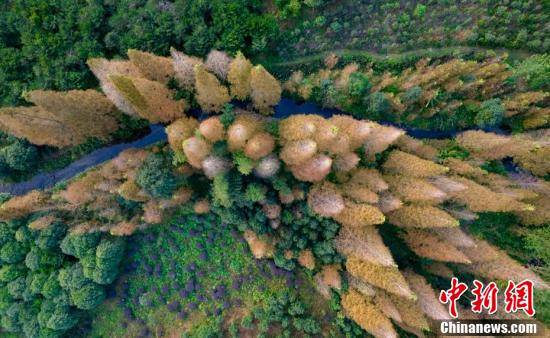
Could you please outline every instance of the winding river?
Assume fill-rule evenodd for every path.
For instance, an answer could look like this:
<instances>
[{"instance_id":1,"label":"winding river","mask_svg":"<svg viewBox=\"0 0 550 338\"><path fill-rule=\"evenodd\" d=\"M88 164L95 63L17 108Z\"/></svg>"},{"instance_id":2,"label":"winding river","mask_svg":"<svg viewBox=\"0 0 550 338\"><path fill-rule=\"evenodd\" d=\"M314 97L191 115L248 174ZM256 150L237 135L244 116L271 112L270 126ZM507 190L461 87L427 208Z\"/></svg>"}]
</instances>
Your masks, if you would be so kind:
<instances>
[{"instance_id":1,"label":"winding river","mask_svg":"<svg viewBox=\"0 0 550 338\"><path fill-rule=\"evenodd\" d=\"M124 150L131 148L141 148L146 147L158 142L167 140L167 136L164 130L164 125L156 124L150 126L151 132L142 138L133 142L110 145L92 152L73 162L66 167L53 172L43 173L37 175L28 180L23 182L4 184L0 184L0 193L8 193L12 195L21 195L35 189L45 189L53 187L57 183L67 180L84 171L90 168L98 165L115 157ZM283 98L275 108L274 118L284 118L297 113L314 114L318 114L324 117L330 117L335 114L347 114L336 109L323 108L313 103L307 102L300 105L291 99ZM412 129L386 122L379 122L388 125L394 125L402 129L406 130L407 134L416 138L445 138L454 137L459 131L436 131ZM190 113L200 119L208 116L195 109ZM501 134L502 130L490 130Z\"/></svg>"}]
</instances>

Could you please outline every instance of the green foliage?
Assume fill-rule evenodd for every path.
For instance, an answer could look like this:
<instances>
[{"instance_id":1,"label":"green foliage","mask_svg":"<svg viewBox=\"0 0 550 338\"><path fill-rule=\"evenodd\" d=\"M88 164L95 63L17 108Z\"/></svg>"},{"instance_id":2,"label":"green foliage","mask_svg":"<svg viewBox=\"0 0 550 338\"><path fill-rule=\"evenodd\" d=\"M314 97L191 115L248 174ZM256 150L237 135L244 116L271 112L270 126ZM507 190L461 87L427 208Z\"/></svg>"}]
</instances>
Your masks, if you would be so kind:
<instances>
[{"instance_id":1,"label":"green foliage","mask_svg":"<svg viewBox=\"0 0 550 338\"><path fill-rule=\"evenodd\" d=\"M508 172L501 161L497 160L492 160L494 161L489 161L484 163L479 167L489 172L505 176L509 175L508 174Z\"/></svg>"},{"instance_id":2,"label":"green foliage","mask_svg":"<svg viewBox=\"0 0 550 338\"><path fill-rule=\"evenodd\" d=\"M438 155L439 160L443 160L449 158L455 158L463 160L464 159L468 158L470 154L467 150L461 147L457 144L453 143L446 147L442 149L441 149Z\"/></svg>"},{"instance_id":3,"label":"green foliage","mask_svg":"<svg viewBox=\"0 0 550 338\"><path fill-rule=\"evenodd\" d=\"M27 252L27 248L21 243L16 241L12 241L4 244L0 249L0 260L4 263L13 264L22 261L25 257Z\"/></svg>"},{"instance_id":4,"label":"green foliage","mask_svg":"<svg viewBox=\"0 0 550 338\"><path fill-rule=\"evenodd\" d=\"M130 240L132 249L123 264L134 267L125 277L114 303L106 303L96 311L97 315L93 320L90 336L123 336L131 326L137 325L140 331L146 329L167 332L173 328L174 322L193 318L182 337L230 337L232 333L238 337L244 335L247 330L268 335L281 329L289 330L289 336L299 336L307 332L318 332L319 322L324 321L323 329L331 324L326 316L334 317L323 300L317 296L312 280L304 276L284 273L266 260L256 260L250 254L248 246L232 226L227 226L225 216L218 216L214 213L198 216L189 211L182 209L168 222L133 235ZM286 283L299 279L301 287L300 291ZM299 329L295 328L292 318L301 318L296 322ZM223 323L234 323L234 325L220 325ZM125 313L131 314L131 320ZM124 323L130 324L126 329ZM309 333L316 336L320 333Z\"/></svg>"},{"instance_id":5,"label":"green foliage","mask_svg":"<svg viewBox=\"0 0 550 338\"><path fill-rule=\"evenodd\" d=\"M154 197L168 197L175 190L177 183L176 179L171 169L171 165L169 159L165 156L159 153L151 153L146 159L138 170L136 181L137 184Z\"/></svg>"},{"instance_id":6,"label":"green foliage","mask_svg":"<svg viewBox=\"0 0 550 338\"><path fill-rule=\"evenodd\" d=\"M78 234L70 234L65 237L60 244L60 248L63 253L70 256L73 256L80 259L94 252L96 247L99 242L101 238L101 234L98 232L90 232L92 233Z\"/></svg>"},{"instance_id":7,"label":"green foliage","mask_svg":"<svg viewBox=\"0 0 550 338\"><path fill-rule=\"evenodd\" d=\"M525 50L540 53L548 52L550 44L545 34L545 25L548 20L548 6L545 2L527 0L505 1L490 0L486 1L378 1L378 2L343 0L328 4L288 22L282 29L285 40L284 46L279 47L281 57L288 59L294 56L307 56L321 52L346 50L369 51L384 55L404 52L409 55L431 48L457 47L456 50L463 50L465 46L481 46L491 48L503 48ZM285 4L299 3L299 1L279 1Z\"/></svg>"},{"instance_id":8,"label":"green foliage","mask_svg":"<svg viewBox=\"0 0 550 338\"><path fill-rule=\"evenodd\" d=\"M229 183L227 178L223 173L214 177L212 184L212 193L214 202L222 206L227 208L231 206L233 202L232 201L230 195L229 187Z\"/></svg>"},{"instance_id":9,"label":"green foliage","mask_svg":"<svg viewBox=\"0 0 550 338\"><path fill-rule=\"evenodd\" d=\"M534 55L526 59L514 69L514 75L526 81L530 89L535 90L539 90L550 91L550 54L542 54L540 55Z\"/></svg>"},{"instance_id":10,"label":"green foliage","mask_svg":"<svg viewBox=\"0 0 550 338\"><path fill-rule=\"evenodd\" d=\"M543 227L531 229L525 236L525 240L526 248L527 249L533 252L535 257L537 257L547 264L550 264L550 250L548 250L548 243L550 243L550 226L541 226Z\"/></svg>"},{"instance_id":11,"label":"green foliage","mask_svg":"<svg viewBox=\"0 0 550 338\"><path fill-rule=\"evenodd\" d=\"M220 0L201 2L178 0L170 2L139 1L127 0L116 1L54 0L50 1L36 0L14 0L0 4L0 70L0 106L21 104L21 93L27 89L46 88L62 90L94 87L98 83L86 66L87 58L107 55L126 56L126 51L131 48L145 50L160 54L167 54L171 46L195 55L204 55L214 48L234 53L240 50L249 55L263 52L268 45L277 39L278 29L274 15L263 12L264 4L255 0L224 1Z\"/></svg>"},{"instance_id":12,"label":"green foliage","mask_svg":"<svg viewBox=\"0 0 550 338\"><path fill-rule=\"evenodd\" d=\"M314 256L321 264L331 264L341 262L342 258L336 251L333 245L333 240L340 228L339 224L332 220L315 215L309 208L305 202L301 201L283 209L281 219L284 226L278 228L280 238L276 245L281 251L290 250L297 252L306 249L312 249Z\"/></svg>"},{"instance_id":13,"label":"green foliage","mask_svg":"<svg viewBox=\"0 0 550 338\"><path fill-rule=\"evenodd\" d=\"M28 220L20 220L7 223L0 223L0 233L3 243L0 249L0 324L3 330L21 334L30 337L58 337L75 326L81 317L81 310L90 310L102 303L105 297L105 292L102 284L112 283L118 272L118 266L124 252L124 239L111 237L100 233L81 235L66 235L66 225L57 222L44 229L36 230L28 228L27 223L33 221L32 217ZM85 274L84 264L88 256L92 256L93 265L90 277Z\"/></svg>"},{"instance_id":14,"label":"green foliage","mask_svg":"<svg viewBox=\"0 0 550 338\"><path fill-rule=\"evenodd\" d=\"M369 117L378 120L388 120L389 118L388 114L392 111L392 107L390 101L386 97L384 93L380 92L376 92L370 95L370 96L368 109L370 113Z\"/></svg>"},{"instance_id":15,"label":"green foliage","mask_svg":"<svg viewBox=\"0 0 550 338\"><path fill-rule=\"evenodd\" d=\"M418 18L423 18L426 12L427 6L422 4L418 3L414 10L413 15Z\"/></svg>"},{"instance_id":16,"label":"green foliage","mask_svg":"<svg viewBox=\"0 0 550 338\"><path fill-rule=\"evenodd\" d=\"M406 91L404 94L404 102L408 104L418 103L422 95L422 88L419 86L414 86Z\"/></svg>"},{"instance_id":17,"label":"green foliage","mask_svg":"<svg viewBox=\"0 0 550 338\"><path fill-rule=\"evenodd\" d=\"M272 322L274 321L283 323L283 327L288 326L290 322L296 330L301 331L307 334L319 334L321 330L319 323L313 318L307 315L305 303L301 302L296 293L286 291L281 294L273 297L269 299L265 308L265 321Z\"/></svg>"},{"instance_id":18,"label":"green foliage","mask_svg":"<svg viewBox=\"0 0 550 338\"><path fill-rule=\"evenodd\" d=\"M222 174L217 175L212 182L212 191L211 191L214 203L218 205L223 207L228 208L232 207L234 203L239 201L241 197L242 184L240 175L234 171L230 171L230 172Z\"/></svg>"},{"instance_id":19,"label":"green foliage","mask_svg":"<svg viewBox=\"0 0 550 338\"><path fill-rule=\"evenodd\" d=\"M226 103L223 108L222 110L222 114L220 116L220 121L226 130L227 129L228 129L230 125L234 122L235 118L235 115L233 111L233 105L229 103Z\"/></svg>"},{"instance_id":20,"label":"green foliage","mask_svg":"<svg viewBox=\"0 0 550 338\"><path fill-rule=\"evenodd\" d=\"M19 171L23 171L28 170L36 165L38 158L38 152L36 147L22 140L16 140L15 142L5 147L0 150L0 161L2 161L12 170Z\"/></svg>"},{"instance_id":21,"label":"green foliage","mask_svg":"<svg viewBox=\"0 0 550 338\"><path fill-rule=\"evenodd\" d=\"M483 102L480 106L479 111L475 117L475 122L476 126L483 128L490 127L495 127L500 125L504 117L505 109L502 104L500 99L491 99Z\"/></svg>"},{"instance_id":22,"label":"green foliage","mask_svg":"<svg viewBox=\"0 0 550 338\"><path fill-rule=\"evenodd\" d=\"M82 287L75 289L71 290L71 299L75 306L79 309L86 310L90 310L96 307L102 303L105 298L105 294L104 289L100 286L94 283L85 283Z\"/></svg>"},{"instance_id":23,"label":"green foliage","mask_svg":"<svg viewBox=\"0 0 550 338\"><path fill-rule=\"evenodd\" d=\"M65 224L59 222L55 222L46 228L38 232L35 241L36 246L44 250L56 249L59 245L59 243L65 235L67 229Z\"/></svg>"},{"instance_id":24,"label":"green foliage","mask_svg":"<svg viewBox=\"0 0 550 338\"><path fill-rule=\"evenodd\" d=\"M239 151L234 153L233 154L233 161L236 166L238 171L242 174L245 175L249 175L252 171L254 168L255 164L254 160L251 159L246 156L243 151Z\"/></svg>"},{"instance_id":25,"label":"green foliage","mask_svg":"<svg viewBox=\"0 0 550 338\"><path fill-rule=\"evenodd\" d=\"M357 97L361 98L369 93L372 86L369 80L368 76L363 73L359 72L355 72L350 75L348 86L348 90L351 97Z\"/></svg>"},{"instance_id":26,"label":"green foliage","mask_svg":"<svg viewBox=\"0 0 550 338\"><path fill-rule=\"evenodd\" d=\"M247 186L247 187L244 195L246 200L252 203L261 202L259 201L265 200L266 196L267 189L264 185L257 183L252 183Z\"/></svg>"}]
</instances>

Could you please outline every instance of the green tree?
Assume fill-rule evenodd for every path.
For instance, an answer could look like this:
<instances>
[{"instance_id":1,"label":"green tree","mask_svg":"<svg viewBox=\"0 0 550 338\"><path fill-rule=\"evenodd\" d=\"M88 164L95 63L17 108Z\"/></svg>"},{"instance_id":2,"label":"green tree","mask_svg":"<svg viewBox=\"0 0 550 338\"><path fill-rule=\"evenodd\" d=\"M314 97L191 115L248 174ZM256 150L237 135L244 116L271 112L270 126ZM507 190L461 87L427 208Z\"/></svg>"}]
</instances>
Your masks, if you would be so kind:
<instances>
[{"instance_id":1,"label":"green tree","mask_svg":"<svg viewBox=\"0 0 550 338\"><path fill-rule=\"evenodd\" d=\"M363 73L359 72L355 72L350 75L348 87L349 94L353 97L357 98L361 98L369 93L372 86L367 75Z\"/></svg>"},{"instance_id":2,"label":"green tree","mask_svg":"<svg viewBox=\"0 0 550 338\"><path fill-rule=\"evenodd\" d=\"M16 140L16 141L0 150L0 158L8 165L10 169L18 171L24 171L28 170L32 168L36 165L38 158L38 152L36 147L23 140Z\"/></svg>"},{"instance_id":3,"label":"green tree","mask_svg":"<svg viewBox=\"0 0 550 338\"><path fill-rule=\"evenodd\" d=\"M504 117L505 109L500 100L501 99L493 99L482 102L480 106L479 110L475 118L475 124L479 127L483 128L488 127L494 127L500 125Z\"/></svg>"},{"instance_id":4,"label":"green tree","mask_svg":"<svg viewBox=\"0 0 550 338\"><path fill-rule=\"evenodd\" d=\"M104 288L94 283L87 283L79 288L75 289L71 291L71 298L73 302L76 307L82 310L90 310L96 307L102 303L105 298L105 293Z\"/></svg>"},{"instance_id":5,"label":"green tree","mask_svg":"<svg viewBox=\"0 0 550 338\"><path fill-rule=\"evenodd\" d=\"M95 282L104 285L112 283L118 272L119 264L123 255L125 242L120 238L112 238L108 239L104 238L97 247L96 252L96 265L92 280Z\"/></svg>"},{"instance_id":6,"label":"green tree","mask_svg":"<svg viewBox=\"0 0 550 338\"><path fill-rule=\"evenodd\" d=\"M139 169L137 174L136 183L154 197L168 197L175 190L177 182L175 177L172 172L170 162L167 157L157 153L149 155Z\"/></svg>"},{"instance_id":7,"label":"green tree","mask_svg":"<svg viewBox=\"0 0 550 338\"><path fill-rule=\"evenodd\" d=\"M27 253L27 247L20 242L12 241L4 244L0 250L0 259L4 262L11 264L16 263L22 261Z\"/></svg>"}]
</instances>

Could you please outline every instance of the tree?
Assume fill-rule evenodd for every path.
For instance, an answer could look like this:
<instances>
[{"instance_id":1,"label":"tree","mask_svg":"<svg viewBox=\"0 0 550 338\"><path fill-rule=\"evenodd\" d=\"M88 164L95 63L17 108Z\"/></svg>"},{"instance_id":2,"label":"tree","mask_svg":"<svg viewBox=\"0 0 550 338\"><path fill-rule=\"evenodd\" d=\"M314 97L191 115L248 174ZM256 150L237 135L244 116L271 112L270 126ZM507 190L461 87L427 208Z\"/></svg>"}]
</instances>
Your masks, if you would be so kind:
<instances>
[{"instance_id":1,"label":"tree","mask_svg":"<svg viewBox=\"0 0 550 338\"><path fill-rule=\"evenodd\" d=\"M346 256L353 256L363 261L369 262L373 264L385 266L397 266L388 248L384 243L376 227L372 226L366 226L361 228L343 227L335 240L335 247L340 253Z\"/></svg>"},{"instance_id":2,"label":"tree","mask_svg":"<svg viewBox=\"0 0 550 338\"><path fill-rule=\"evenodd\" d=\"M57 268L61 265L62 261L62 257L59 253L43 250L36 246L32 246L30 251L27 254L25 258L25 264L28 269L32 271L43 270L41 269Z\"/></svg>"},{"instance_id":3,"label":"tree","mask_svg":"<svg viewBox=\"0 0 550 338\"><path fill-rule=\"evenodd\" d=\"M91 233L79 234L74 234L70 233L64 238L60 244L60 248L64 254L75 257L80 259L91 253L95 252L95 249L101 238L101 234L98 232L89 232Z\"/></svg>"},{"instance_id":4,"label":"tree","mask_svg":"<svg viewBox=\"0 0 550 338\"><path fill-rule=\"evenodd\" d=\"M195 66L204 64L200 58L199 58L186 55L172 48L170 50L173 59L173 63L175 71L175 77L179 84L186 89L189 90L193 89L195 82Z\"/></svg>"},{"instance_id":5,"label":"tree","mask_svg":"<svg viewBox=\"0 0 550 338\"><path fill-rule=\"evenodd\" d=\"M459 225L459 222L443 210L437 208L432 206L416 205L407 205L391 212L388 216L389 222L400 227L428 228L447 227L455 227Z\"/></svg>"},{"instance_id":6,"label":"tree","mask_svg":"<svg viewBox=\"0 0 550 338\"><path fill-rule=\"evenodd\" d=\"M211 50L206 58L205 65L206 69L213 73L221 79L226 80L230 65L233 59L224 52L216 50Z\"/></svg>"},{"instance_id":7,"label":"tree","mask_svg":"<svg viewBox=\"0 0 550 338\"><path fill-rule=\"evenodd\" d=\"M11 264L23 261L27 253L28 248L23 244L19 242L13 241L4 244L0 250L0 260L6 263Z\"/></svg>"},{"instance_id":8,"label":"tree","mask_svg":"<svg viewBox=\"0 0 550 338\"><path fill-rule=\"evenodd\" d=\"M74 303L76 307L82 310L90 310L96 307L102 303L105 298L105 293L104 289L100 286L94 283L88 283L80 287L71 291L71 298Z\"/></svg>"},{"instance_id":9,"label":"tree","mask_svg":"<svg viewBox=\"0 0 550 338\"><path fill-rule=\"evenodd\" d=\"M227 77L230 85L231 96L237 99L241 100L245 100L249 96L251 91L250 78L251 71L253 66L251 62L243 56L244 55L239 51L233 60L230 65Z\"/></svg>"},{"instance_id":10,"label":"tree","mask_svg":"<svg viewBox=\"0 0 550 338\"><path fill-rule=\"evenodd\" d=\"M376 336L384 336L397 337L397 334L391 322L375 304L371 301L373 300L361 295L356 289L351 289L342 295L342 307L346 314L357 323L366 331Z\"/></svg>"},{"instance_id":11,"label":"tree","mask_svg":"<svg viewBox=\"0 0 550 338\"><path fill-rule=\"evenodd\" d=\"M483 101L478 112L475 118L475 124L479 127L483 128L490 127L495 127L500 125L504 117L505 109L500 100L501 99L490 99L492 100Z\"/></svg>"},{"instance_id":12,"label":"tree","mask_svg":"<svg viewBox=\"0 0 550 338\"><path fill-rule=\"evenodd\" d=\"M139 168L136 177L136 183L143 188L143 189L154 197L167 197L173 192L176 187L176 179L170 168L168 160L160 154L150 154Z\"/></svg>"},{"instance_id":13,"label":"tree","mask_svg":"<svg viewBox=\"0 0 550 338\"><path fill-rule=\"evenodd\" d=\"M120 238L109 238L111 239L104 238L97 247L95 256L96 258L95 270L93 276L93 281L99 284L106 285L112 283L118 272L118 267L123 255L125 241ZM87 291L96 293L100 291L89 290Z\"/></svg>"},{"instance_id":14,"label":"tree","mask_svg":"<svg viewBox=\"0 0 550 338\"><path fill-rule=\"evenodd\" d=\"M276 105L280 101L282 90L280 83L261 65L254 66L250 73L250 84L252 101L255 109L264 114L268 114L271 110L272 106Z\"/></svg>"},{"instance_id":15,"label":"tree","mask_svg":"<svg viewBox=\"0 0 550 338\"><path fill-rule=\"evenodd\" d=\"M418 255L418 256L440 261L466 264L470 264L471 262L465 255L450 243L446 241L442 238L434 234L424 230L416 229L408 229L402 236L410 249Z\"/></svg>"},{"instance_id":16,"label":"tree","mask_svg":"<svg viewBox=\"0 0 550 338\"><path fill-rule=\"evenodd\" d=\"M325 182L313 185L308 195L308 206L316 213L322 216L327 217L335 216L344 210L344 200L341 193L337 188L336 185L328 182Z\"/></svg>"},{"instance_id":17,"label":"tree","mask_svg":"<svg viewBox=\"0 0 550 338\"><path fill-rule=\"evenodd\" d=\"M8 165L10 169L18 171L24 171L28 170L36 165L38 160L38 151L36 147L23 140L18 140L0 150L0 156L3 161Z\"/></svg>"},{"instance_id":18,"label":"tree","mask_svg":"<svg viewBox=\"0 0 550 338\"><path fill-rule=\"evenodd\" d=\"M111 76L136 77L142 77L141 73L135 65L129 61L113 60L109 60L102 58L94 58L87 60L87 63L91 71L92 71L99 81L103 92L116 107L121 111L131 116L140 116L137 112L122 94L117 89L110 77Z\"/></svg>"},{"instance_id":19,"label":"tree","mask_svg":"<svg viewBox=\"0 0 550 338\"><path fill-rule=\"evenodd\" d=\"M25 94L25 99L39 107L49 112L53 118L61 123L72 136L74 144L78 144L83 143L88 137L95 137L101 139L108 139L112 133L118 129L118 123L114 116L115 106L102 94L94 90L74 90L62 92L35 90Z\"/></svg>"},{"instance_id":20,"label":"tree","mask_svg":"<svg viewBox=\"0 0 550 338\"><path fill-rule=\"evenodd\" d=\"M369 100L369 112L373 115L371 115L374 120L382 120L387 119L392 110L392 107L390 102L384 93L380 92L376 92L371 94Z\"/></svg>"},{"instance_id":21,"label":"tree","mask_svg":"<svg viewBox=\"0 0 550 338\"><path fill-rule=\"evenodd\" d=\"M174 100L174 92L159 82L153 81L143 78L114 75L107 76L114 86L114 88L126 101L127 105L131 107L131 112L135 111L141 117L153 123L164 122L171 122L183 116L184 112L188 107L188 103L184 100Z\"/></svg>"},{"instance_id":22,"label":"tree","mask_svg":"<svg viewBox=\"0 0 550 338\"><path fill-rule=\"evenodd\" d=\"M38 235L35 240L35 244L40 248L44 250L53 250L58 248L60 242L65 235L67 230L67 226L63 223L59 222L55 222L50 225L46 228L39 231Z\"/></svg>"},{"instance_id":23,"label":"tree","mask_svg":"<svg viewBox=\"0 0 550 338\"><path fill-rule=\"evenodd\" d=\"M4 108L0 109L0 129L5 132L16 137L25 139L31 143L37 145L49 145L59 147L64 147L78 144L80 142L75 140L74 135L72 131L68 132L66 127L62 122L58 120L48 111L39 107L34 106L32 107L26 107Z\"/></svg>"},{"instance_id":24,"label":"tree","mask_svg":"<svg viewBox=\"0 0 550 338\"><path fill-rule=\"evenodd\" d=\"M226 103L230 101L229 93L226 87L222 85L214 75L210 73L201 65L197 65L194 69L195 73L195 81L196 99L203 111L208 112L220 112Z\"/></svg>"},{"instance_id":25,"label":"tree","mask_svg":"<svg viewBox=\"0 0 550 338\"><path fill-rule=\"evenodd\" d=\"M400 174L413 177L425 177L442 175L448 172L449 168L443 166L427 160L421 159L421 158L398 150L394 150L390 154L382 166L385 171L391 173Z\"/></svg>"},{"instance_id":26,"label":"tree","mask_svg":"<svg viewBox=\"0 0 550 338\"><path fill-rule=\"evenodd\" d=\"M172 150L177 153L182 153L182 145L183 141L194 135L193 134L198 126L198 122L195 118L183 117L173 122L165 128L168 137L168 141Z\"/></svg>"},{"instance_id":27,"label":"tree","mask_svg":"<svg viewBox=\"0 0 550 338\"><path fill-rule=\"evenodd\" d=\"M202 163L211 152L212 146L204 138L193 136L183 141L182 145L183 147L183 152L185 156L186 161L194 167L197 168L202 168Z\"/></svg>"},{"instance_id":28,"label":"tree","mask_svg":"<svg viewBox=\"0 0 550 338\"><path fill-rule=\"evenodd\" d=\"M348 87L348 91L351 96L355 98L362 98L369 93L372 86L367 75L363 73L359 72L353 72L349 77Z\"/></svg>"},{"instance_id":29,"label":"tree","mask_svg":"<svg viewBox=\"0 0 550 338\"><path fill-rule=\"evenodd\" d=\"M150 80L162 83L166 85L173 76L174 78L175 72L173 62L171 58L159 56L146 52L133 49L129 49L127 53L130 60L144 77Z\"/></svg>"},{"instance_id":30,"label":"tree","mask_svg":"<svg viewBox=\"0 0 550 338\"><path fill-rule=\"evenodd\" d=\"M356 227L360 227L370 225L381 224L385 221L385 217L379 209L371 205L353 202L349 200L345 202L345 207L343 211L333 217L337 222L343 225L347 226Z\"/></svg>"}]
</instances>

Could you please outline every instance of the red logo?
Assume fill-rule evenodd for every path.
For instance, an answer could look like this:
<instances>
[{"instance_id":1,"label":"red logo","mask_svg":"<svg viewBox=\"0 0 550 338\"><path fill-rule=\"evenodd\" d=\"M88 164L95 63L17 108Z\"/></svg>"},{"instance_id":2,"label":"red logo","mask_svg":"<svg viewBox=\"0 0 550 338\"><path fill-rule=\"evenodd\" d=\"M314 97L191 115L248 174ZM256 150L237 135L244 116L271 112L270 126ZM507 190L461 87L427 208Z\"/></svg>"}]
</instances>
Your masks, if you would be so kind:
<instances>
[{"instance_id":1,"label":"red logo","mask_svg":"<svg viewBox=\"0 0 550 338\"><path fill-rule=\"evenodd\" d=\"M528 316L532 317L535 313L533 299L533 282L529 280L525 280L517 284L510 280L504 294L505 311L508 313L514 313L522 309ZM489 314L494 314L498 309L498 296L499 290L496 282L489 282L486 286L478 280L474 280L471 292L475 298L470 302L472 311L476 313L481 313L484 309ZM441 291L438 300L444 304L448 304L449 313L451 317L458 318L457 302L468 289L467 284L460 282L455 276L451 280L451 288Z\"/></svg>"},{"instance_id":2,"label":"red logo","mask_svg":"<svg viewBox=\"0 0 550 338\"><path fill-rule=\"evenodd\" d=\"M459 282L457 278L453 277L451 281L451 288L447 290L441 290L439 297L439 301L445 304L449 303L449 311L450 315L454 318L458 317L457 307L456 303L462 295L469 288L466 284Z\"/></svg>"},{"instance_id":3,"label":"red logo","mask_svg":"<svg viewBox=\"0 0 550 338\"><path fill-rule=\"evenodd\" d=\"M497 310L498 305L497 300L497 295L499 290L495 282L491 282L484 288L483 283L477 280L473 280L474 287L471 291L476 298L471 302L471 308L473 312L477 313L481 313L484 308L487 309L489 314L494 314Z\"/></svg>"},{"instance_id":4,"label":"red logo","mask_svg":"<svg viewBox=\"0 0 550 338\"><path fill-rule=\"evenodd\" d=\"M519 310L523 310L528 316L533 316L535 313L533 302L533 282L529 280L525 280L517 284L510 280L507 287L505 291L505 310L507 313L516 312Z\"/></svg>"}]
</instances>

